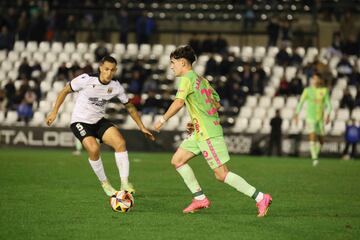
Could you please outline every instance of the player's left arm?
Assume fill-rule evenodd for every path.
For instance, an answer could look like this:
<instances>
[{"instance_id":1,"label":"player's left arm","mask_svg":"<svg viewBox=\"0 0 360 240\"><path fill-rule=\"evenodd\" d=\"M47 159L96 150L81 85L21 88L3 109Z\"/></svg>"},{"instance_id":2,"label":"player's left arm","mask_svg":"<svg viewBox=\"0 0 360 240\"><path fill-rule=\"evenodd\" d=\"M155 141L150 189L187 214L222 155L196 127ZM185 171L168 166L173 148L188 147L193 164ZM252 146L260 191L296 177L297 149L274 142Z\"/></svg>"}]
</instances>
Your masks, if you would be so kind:
<instances>
[{"instance_id":1,"label":"player's left arm","mask_svg":"<svg viewBox=\"0 0 360 240\"><path fill-rule=\"evenodd\" d=\"M140 117L136 108L132 103L129 102L125 104L125 106L128 112L132 118L136 123L145 136L146 137L153 141L155 140L155 138L151 132L145 127Z\"/></svg>"},{"instance_id":2,"label":"player's left arm","mask_svg":"<svg viewBox=\"0 0 360 240\"><path fill-rule=\"evenodd\" d=\"M324 98L326 109L325 124L331 123L330 122L330 116L332 109L332 107L329 95L329 91L327 89L324 97Z\"/></svg>"}]
</instances>

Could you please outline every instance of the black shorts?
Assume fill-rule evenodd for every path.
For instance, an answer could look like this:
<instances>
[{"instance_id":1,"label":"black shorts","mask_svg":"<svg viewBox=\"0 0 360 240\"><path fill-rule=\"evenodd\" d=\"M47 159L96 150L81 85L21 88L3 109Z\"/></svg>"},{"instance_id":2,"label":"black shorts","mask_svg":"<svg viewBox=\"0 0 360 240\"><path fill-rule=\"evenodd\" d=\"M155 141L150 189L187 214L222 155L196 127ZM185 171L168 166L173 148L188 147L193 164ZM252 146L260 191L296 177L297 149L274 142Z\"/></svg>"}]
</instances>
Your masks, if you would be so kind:
<instances>
[{"instance_id":1,"label":"black shorts","mask_svg":"<svg viewBox=\"0 0 360 240\"><path fill-rule=\"evenodd\" d=\"M98 122L94 124L90 124L81 122L76 122L72 123L70 127L72 131L76 137L78 139L82 142L84 138L88 136L92 136L99 139L101 141L102 141L102 137L106 130L109 128L114 126L110 121L104 118L103 118L98 121Z\"/></svg>"}]
</instances>

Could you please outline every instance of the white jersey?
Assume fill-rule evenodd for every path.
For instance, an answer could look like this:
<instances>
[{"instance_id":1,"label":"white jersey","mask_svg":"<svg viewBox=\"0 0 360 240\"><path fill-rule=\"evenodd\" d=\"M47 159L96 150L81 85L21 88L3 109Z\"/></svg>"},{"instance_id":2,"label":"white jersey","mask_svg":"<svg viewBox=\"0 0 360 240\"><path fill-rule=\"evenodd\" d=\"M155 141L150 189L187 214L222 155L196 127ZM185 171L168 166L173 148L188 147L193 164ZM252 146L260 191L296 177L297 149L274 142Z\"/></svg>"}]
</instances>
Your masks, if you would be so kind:
<instances>
[{"instance_id":1,"label":"white jersey","mask_svg":"<svg viewBox=\"0 0 360 240\"><path fill-rule=\"evenodd\" d=\"M73 110L71 119L71 123L78 122L82 122L90 124L94 124L104 117L106 104L112 98L116 97L124 104L128 103L129 100L126 94L124 89L118 81L111 81L107 84L101 83L98 76L90 76L87 74L82 74L75 78L70 81L70 86L73 91L79 93Z\"/></svg>"}]
</instances>

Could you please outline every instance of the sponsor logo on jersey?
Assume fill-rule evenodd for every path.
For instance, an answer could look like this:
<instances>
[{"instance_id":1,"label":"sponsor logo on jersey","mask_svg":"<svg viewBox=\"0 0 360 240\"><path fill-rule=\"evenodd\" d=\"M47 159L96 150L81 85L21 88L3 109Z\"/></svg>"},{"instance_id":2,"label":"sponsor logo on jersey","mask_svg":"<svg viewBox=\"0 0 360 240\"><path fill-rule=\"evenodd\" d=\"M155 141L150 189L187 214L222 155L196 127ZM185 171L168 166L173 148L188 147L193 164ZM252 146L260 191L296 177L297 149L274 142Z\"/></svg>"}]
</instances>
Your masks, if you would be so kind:
<instances>
[{"instance_id":1,"label":"sponsor logo on jersey","mask_svg":"<svg viewBox=\"0 0 360 240\"><path fill-rule=\"evenodd\" d=\"M113 89L111 86L110 89L109 87L107 93L110 94L112 93Z\"/></svg>"}]
</instances>

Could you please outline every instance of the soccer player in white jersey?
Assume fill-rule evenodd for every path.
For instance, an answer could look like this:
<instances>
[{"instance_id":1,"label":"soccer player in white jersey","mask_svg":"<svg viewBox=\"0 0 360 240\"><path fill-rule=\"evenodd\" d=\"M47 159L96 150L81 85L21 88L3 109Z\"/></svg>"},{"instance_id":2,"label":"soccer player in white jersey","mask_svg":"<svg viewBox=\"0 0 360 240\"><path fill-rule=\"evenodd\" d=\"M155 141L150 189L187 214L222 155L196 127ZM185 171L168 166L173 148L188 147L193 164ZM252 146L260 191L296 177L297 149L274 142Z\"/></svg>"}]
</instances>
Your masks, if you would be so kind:
<instances>
[{"instance_id":1,"label":"soccer player in white jersey","mask_svg":"<svg viewBox=\"0 0 360 240\"><path fill-rule=\"evenodd\" d=\"M129 101L124 89L119 82L112 79L117 69L117 62L112 56L106 56L100 61L99 72L98 76L91 76L87 74L83 74L71 80L59 93L52 111L46 118L47 125L50 126L55 120L61 105L69 93L78 92L79 94L72 113L71 122L71 129L76 137L81 141L88 154L89 163L97 176L106 194L110 196L116 191L109 182L106 176L100 154L100 145L96 140L96 138L114 149L115 153L116 164L118 168L121 181L121 190L126 190L130 192L134 192L133 186L128 182L129 172L129 166L128 153L126 149L126 143L123 137L117 128L108 120L104 118L106 103L112 98L117 97L126 108L132 118L146 137L154 141L155 139L151 132L145 127L141 120L136 108Z\"/></svg>"}]
</instances>

